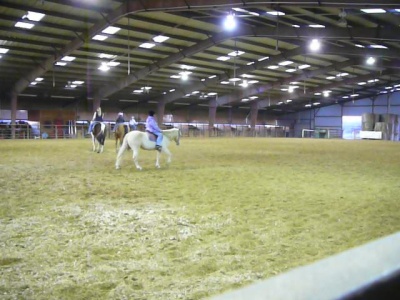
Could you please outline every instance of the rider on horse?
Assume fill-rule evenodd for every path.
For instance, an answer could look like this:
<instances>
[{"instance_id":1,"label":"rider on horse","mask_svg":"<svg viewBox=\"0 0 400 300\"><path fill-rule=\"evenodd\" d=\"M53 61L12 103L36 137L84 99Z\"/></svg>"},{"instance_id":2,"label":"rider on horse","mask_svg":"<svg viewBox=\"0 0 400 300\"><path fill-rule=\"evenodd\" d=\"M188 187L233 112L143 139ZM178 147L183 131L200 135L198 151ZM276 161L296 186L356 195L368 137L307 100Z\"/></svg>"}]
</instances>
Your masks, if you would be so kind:
<instances>
[{"instance_id":1,"label":"rider on horse","mask_svg":"<svg viewBox=\"0 0 400 300\"><path fill-rule=\"evenodd\" d=\"M116 120L116 123L114 127L114 132L116 132L116 131L119 126L119 125L123 125L125 121L123 117L123 113L121 111L120 113L119 111L118 116Z\"/></svg>"},{"instance_id":2,"label":"rider on horse","mask_svg":"<svg viewBox=\"0 0 400 300\"><path fill-rule=\"evenodd\" d=\"M148 116L146 120L146 131L152 133L157 136L156 143L156 150L160 152L161 152L162 146L161 146L163 138L163 135L161 130L158 126L157 122L154 117L155 112L151 110L150 110L148 114Z\"/></svg>"},{"instance_id":3,"label":"rider on horse","mask_svg":"<svg viewBox=\"0 0 400 300\"><path fill-rule=\"evenodd\" d=\"M92 132L94 125L100 122L103 122L103 119L104 115L101 110L101 107L98 107L96 111L95 111L91 122L90 123L88 131L90 135L91 131Z\"/></svg>"}]
</instances>

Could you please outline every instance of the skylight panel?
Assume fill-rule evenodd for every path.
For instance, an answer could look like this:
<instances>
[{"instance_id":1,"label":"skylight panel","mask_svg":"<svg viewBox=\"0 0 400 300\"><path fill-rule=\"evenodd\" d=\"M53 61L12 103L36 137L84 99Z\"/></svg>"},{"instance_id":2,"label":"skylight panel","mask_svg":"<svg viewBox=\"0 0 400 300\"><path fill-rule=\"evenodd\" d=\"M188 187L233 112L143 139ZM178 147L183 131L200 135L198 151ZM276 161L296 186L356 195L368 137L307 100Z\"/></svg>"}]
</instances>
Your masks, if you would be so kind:
<instances>
[{"instance_id":1,"label":"skylight panel","mask_svg":"<svg viewBox=\"0 0 400 300\"><path fill-rule=\"evenodd\" d=\"M15 25L15 27L26 29L30 29L34 27L34 24L25 22L17 22Z\"/></svg>"},{"instance_id":2,"label":"skylight panel","mask_svg":"<svg viewBox=\"0 0 400 300\"><path fill-rule=\"evenodd\" d=\"M101 35L96 35L91 39L96 40L103 41L107 39L108 37L109 36Z\"/></svg>"},{"instance_id":3,"label":"skylight panel","mask_svg":"<svg viewBox=\"0 0 400 300\"><path fill-rule=\"evenodd\" d=\"M284 62L280 62L279 65L281 66L285 66L293 63L293 61L282 61Z\"/></svg>"},{"instance_id":4,"label":"skylight panel","mask_svg":"<svg viewBox=\"0 0 400 300\"><path fill-rule=\"evenodd\" d=\"M149 49L154 47L156 45L153 43L141 43L143 44L139 45L139 47Z\"/></svg>"},{"instance_id":5,"label":"skylight panel","mask_svg":"<svg viewBox=\"0 0 400 300\"><path fill-rule=\"evenodd\" d=\"M110 35L114 34L120 30L121 28L113 26L110 26L108 27L102 31L103 33L108 34L112 34Z\"/></svg>"},{"instance_id":6,"label":"skylight panel","mask_svg":"<svg viewBox=\"0 0 400 300\"><path fill-rule=\"evenodd\" d=\"M226 61L230 59L230 57L228 56L221 56L217 58L217 60L222 61Z\"/></svg>"},{"instance_id":7,"label":"skylight panel","mask_svg":"<svg viewBox=\"0 0 400 300\"><path fill-rule=\"evenodd\" d=\"M60 60L67 61L71 61L75 60L76 57L70 56L65 56Z\"/></svg>"},{"instance_id":8,"label":"skylight panel","mask_svg":"<svg viewBox=\"0 0 400 300\"><path fill-rule=\"evenodd\" d=\"M37 22L41 20L45 15L45 14L33 12L32 11L28 11L28 13L22 17L22 19L26 19L25 18L31 21L35 21Z\"/></svg>"},{"instance_id":9,"label":"skylight panel","mask_svg":"<svg viewBox=\"0 0 400 300\"><path fill-rule=\"evenodd\" d=\"M159 35L153 38L153 40L154 42L161 43L169 39L169 37L167 36Z\"/></svg>"},{"instance_id":10,"label":"skylight panel","mask_svg":"<svg viewBox=\"0 0 400 300\"><path fill-rule=\"evenodd\" d=\"M233 51L227 54L230 56L234 56L233 57L241 55L245 53L246 52L240 51Z\"/></svg>"}]
</instances>

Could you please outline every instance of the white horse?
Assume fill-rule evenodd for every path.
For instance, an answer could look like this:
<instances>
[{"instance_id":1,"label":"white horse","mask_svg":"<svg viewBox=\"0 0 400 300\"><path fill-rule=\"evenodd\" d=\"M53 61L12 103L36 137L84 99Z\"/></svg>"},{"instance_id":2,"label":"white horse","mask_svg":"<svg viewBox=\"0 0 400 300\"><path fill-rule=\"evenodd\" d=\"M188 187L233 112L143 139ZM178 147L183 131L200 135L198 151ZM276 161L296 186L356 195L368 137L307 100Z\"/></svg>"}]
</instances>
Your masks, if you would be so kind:
<instances>
[{"instance_id":1,"label":"white horse","mask_svg":"<svg viewBox=\"0 0 400 300\"><path fill-rule=\"evenodd\" d=\"M104 148L104 144L106 135L105 130L106 127L104 123L99 122L94 125L92 130L90 134L91 134L93 147L93 152L102 153Z\"/></svg>"},{"instance_id":2,"label":"white horse","mask_svg":"<svg viewBox=\"0 0 400 300\"><path fill-rule=\"evenodd\" d=\"M132 149L133 153L133 160L137 169L142 171L142 167L139 165L138 160L139 148L146 150L155 150L156 142L149 139L149 133L151 136L151 133L138 131L131 131L126 134L124 138L123 143L118 152L115 167L116 165L116 169L120 169L120 161L123 153L127 150L128 146ZM176 145L179 145L180 135L180 130L176 128L166 130L162 130L163 135L162 148L161 152L167 154L167 163L169 164L171 161L171 157L172 155L168 148L168 146L171 141L175 141ZM160 168L159 160L160 156L160 151L155 151L157 152L155 168Z\"/></svg>"}]
</instances>

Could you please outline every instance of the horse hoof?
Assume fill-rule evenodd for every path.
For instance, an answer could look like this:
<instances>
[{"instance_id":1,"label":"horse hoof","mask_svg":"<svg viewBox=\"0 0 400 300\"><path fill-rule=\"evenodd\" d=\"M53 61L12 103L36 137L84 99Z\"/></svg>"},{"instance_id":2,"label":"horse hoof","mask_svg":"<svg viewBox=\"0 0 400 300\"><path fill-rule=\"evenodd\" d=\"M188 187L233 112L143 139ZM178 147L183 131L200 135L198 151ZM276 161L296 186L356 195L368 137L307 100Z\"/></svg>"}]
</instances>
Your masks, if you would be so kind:
<instances>
[{"instance_id":1,"label":"horse hoof","mask_svg":"<svg viewBox=\"0 0 400 300\"><path fill-rule=\"evenodd\" d=\"M117 171L118 170L122 168L120 166L116 166Z\"/></svg>"}]
</instances>

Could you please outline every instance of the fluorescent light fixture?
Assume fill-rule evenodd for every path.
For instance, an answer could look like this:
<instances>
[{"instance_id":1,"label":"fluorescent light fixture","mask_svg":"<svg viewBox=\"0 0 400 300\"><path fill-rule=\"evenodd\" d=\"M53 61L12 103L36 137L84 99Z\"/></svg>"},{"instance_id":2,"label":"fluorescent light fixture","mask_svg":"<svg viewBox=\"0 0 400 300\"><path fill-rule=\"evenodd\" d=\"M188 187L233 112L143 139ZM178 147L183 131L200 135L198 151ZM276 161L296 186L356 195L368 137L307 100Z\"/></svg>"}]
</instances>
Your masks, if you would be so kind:
<instances>
[{"instance_id":1,"label":"fluorescent light fixture","mask_svg":"<svg viewBox=\"0 0 400 300\"><path fill-rule=\"evenodd\" d=\"M178 79L182 77L179 75L171 75L170 78Z\"/></svg>"},{"instance_id":2,"label":"fluorescent light fixture","mask_svg":"<svg viewBox=\"0 0 400 300\"><path fill-rule=\"evenodd\" d=\"M30 29L34 27L34 24L25 22L17 22L15 25L15 27L26 29Z\"/></svg>"},{"instance_id":3,"label":"fluorescent light fixture","mask_svg":"<svg viewBox=\"0 0 400 300\"><path fill-rule=\"evenodd\" d=\"M217 75L212 75L207 78L211 79L217 77Z\"/></svg>"},{"instance_id":4,"label":"fluorescent light fixture","mask_svg":"<svg viewBox=\"0 0 400 300\"><path fill-rule=\"evenodd\" d=\"M139 47L149 49L154 47L156 45L153 43L141 43L143 44L139 45Z\"/></svg>"},{"instance_id":5,"label":"fluorescent light fixture","mask_svg":"<svg viewBox=\"0 0 400 300\"><path fill-rule=\"evenodd\" d=\"M303 69L311 67L311 66L307 64L305 64L298 66L299 69Z\"/></svg>"},{"instance_id":6,"label":"fluorescent light fixture","mask_svg":"<svg viewBox=\"0 0 400 300\"><path fill-rule=\"evenodd\" d=\"M387 12L383 9L379 8L371 8L367 9L360 9L362 12L367 13L385 13Z\"/></svg>"},{"instance_id":7,"label":"fluorescent light fixture","mask_svg":"<svg viewBox=\"0 0 400 300\"><path fill-rule=\"evenodd\" d=\"M281 66L285 66L293 63L293 61L282 61L284 62L280 62L279 65Z\"/></svg>"},{"instance_id":8,"label":"fluorescent light fixture","mask_svg":"<svg viewBox=\"0 0 400 300\"><path fill-rule=\"evenodd\" d=\"M286 102L289 103L293 101L291 99L287 99Z\"/></svg>"},{"instance_id":9,"label":"fluorescent light fixture","mask_svg":"<svg viewBox=\"0 0 400 300\"><path fill-rule=\"evenodd\" d=\"M245 53L246 52L240 51L233 51L227 54L230 56L234 56L233 57L241 55Z\"/></svg>"},{"instance_id":10,"label":"fluorescent light fixture","mask_svg":"<svg viewBox=\"0 0 400 300\"><path fill-rule=\"evenodd\" d=\"M248 83L247 80L244 80L240 85L245 88L248 87Z\"/></svg>"},{"instance_id":11,"label":"fluorescent light fixture","mask_svg":"<svg viewBox=\"0 0 400 300\"><path fill-rule=\"evenodd\" d=\"M121 28L113 26L110 26L108 27L102 31L103 33L108 34L112 34L110 35L114 34L120 30Z\"/></svg>"},{"instance_id":12,"label":"fluorescent light fixture","mask_svg":"<svg viewBox=\"0 0 400 300\"><path fill-rule=\"evenodd\" d=\"M205 81L205 78L202 78L201 80L202 82Z\"/></svg>"},{"instance_id":13,"label":"fluorescent light fixture","mask_svg":"<svg viewBox=\"0 0 400 300\"><path fill-rule=\"evenodd\" d=\"M286 14L284 12L276 11L270 11L266 13L272 15L277 16L282 16Z\"/></svg>"},{"instance_id":14,"label":"fluorescent light fixture","mask_svg":"<svg viewBox=\"0 0 400 300\"><path fill-rule=\"evenodd\" d=\"M222 84L229 84L229 81L221 81L223 82L219 82Z\"/></svg>"},{"instance_id":15,"label":"fluorescent light fixture","mask_svg":"<svg viewBox=\"0 0 400 300\"><path fill-rule=\"evenodd\" d=\"M250 84L254 84L260 82L257 80L251 80L247 82Z\"/></svg>"},{"instance_id":16,"label":"fluorescent light fixture","mask_svg":"<svg viewBox=\"0 0 400 300\"><path fill-rule=\"evenodd\" d=\"M192 72L181 72L180 75L181 73L181 79L184 80L188 80L189 76L190 75L188 74Z\"/></svg>"},{"instance_id":17,"label":"fluorescent light fixture","mask_svg":"<svg viewBox=\"0 0 400 300\"><path fill-rule=\"evenodd\" d=\"M287 69L286 72L290 72L288 73L294 72L297 70L293 68L294 69Z\"/></svg>"},{"instance_id":18,"label":"fluorescent light fixture","mask_svg":"<svg viewBox=\"0 0 400 300\"><path fill-rule=\"evenodd\" d=\"M234 82L242 80L239 78L230 78L229 81Z\"/></svg>"},{"instance_id":19,"label":"fluorescent light fixture","mask_svg":"<svg viewBox=\"0 0 400 300\"><path fill-rule=\"evenodd\" d=\"M71 61L75 60L76 57L70 56L65 56L60 60L67 61Z\"/></svg>"},{"instance_id":20,"label":"fluorescent light fixture","mask_svg":"<svg viewBox=\"0 0 400 300\"><path fill-rule=\"evenodd\" d=\"M318 95L316 96L323 94L319 92L315 92L314 95Z\"/></svg>"},{"instance_id":21,"label":"fluorescent light fixture","mask_svg":"<svg viewBox=\"0 0 400 300\"><path fill-rule=\"evenodd\" d=\"M290 82L290 85L296 85L300 84L300 82Z\"/></svg>"},{"instance_id":22,"label":"fluorescent light fixture","mask_svg":"<svg viewBox=\"0 0 400 300\"><path fill-rule=\"evenodd\" d=\"M9 50L9 49L4 48L0 48L0 53L3 54L7 53Z\"/></svg>"},{"instance_id":23,"label":"fluorescent light fixture","mask_svg":"<svg viewBox=\"0 0 400 300\"><path fill-rule=\"evenodd\" d=\"M41 20L45 15L45 14L33 12L32 11L28 11L28 13L22 17L22 19L26 19L25 18L31 21L33 21L37 22Z\"/></svg>"},{"instance_id":24,"label":"fluorescent light fixture","mask_svg":"<svg viewBox=\"0 0 400 300\"><path fill-rule=\"evenodd\" d=\"M250 96L249 99L254 100L254 99L258 99L260 97L256 96Z\"/></svg>"},{"instance_id":25,"label":"fluorescent light fixture","mask_svg":"<svg viewBox=\"0 0 400 300\"><path fill-rule=\"evenodd\" d=\"M255 77L253 75L245 74L240 75L244 78L250 78Z\"/></svg>"},{"instance_id":26,"label":"fluorescent light fixture","mask_svg":"<svg viewBox=\"0 0 400 300\"><path fill-rule=\"evenodd\" d=\"M313 24L309 25L309 27L314 28L325 28L325 26L324 25L316 24Z\"/></svg>"},{"instance_id":27,"label":"fluorescent light fixture","mask_svg":"<svg viewBox=\"0 0 400 300\"><path fill-rule=\"evenodd\" d=\"M328 80L332 80L336 78L336 76L329 76L325 78Z\"/></svg>"},{"instance_id":28,"label":"fluorescent light fixture","mask_svg":"<svg viewBox=\"0 0 400 300\"><path fill-rule=\"evenodd\" d=\"M44 80L44 78L39 77L35 79L35 81L40 82Z\"/></svg>"},{"instance_id":29,"label":"fluorescent light fixture","mask_svg":"<svg viewBox=\"0 0 400 300\"><path fill-rule=\"evenodd\" d=\"M344 73L340 73L336 75L338 77L342 77L347 76L350 74L345 72Z\"/></svg>"},{"instance_id":30,"label":"fluorescent light fixture","mask_svg":"<svg viewBox=\"0 0 400 300\"><path fill-rule=\"evenodd\" d=\"M292 25L292 27L299 28L300 28L300 25Z\"/></svg>"},{"instance_id":31,"label":"fluorescent light fixture","mask_svg":"<svg viewBox=\"0 0 400 300\"><path fill-rule=\"evenodd\" d=\"M80 85L84 83L84 81L80 81L76 80L77 81L73 81L72 84Z\"/></svg>"},{"instance_id":32,"label":"fluorescent light fixture","mask_svg":"<svg viewBox=\"0 0 400 300\"><path fill-rule=\"evenodd\" d=\"M240 100L242 101L240 102L246 102L250 100L248 98L244 98Z\"/></svg>"},{"instance_id":33,"label":"fluorescent light fixture","mask_svg":"<svg viewBox=\"0 0 400 300\"><path fill-rule=\"evenodd\" d=\"M152 39L154 42L161 43L169 39L169 37L167 36L159 35L157 36Z\"/></svg>"},{"instance_id":34,"label":"fluorescent light fixture","mask_svg":"<svg viewBox=\"0 0 400 300\"><path fill-rule=\"evenodd\" d=\"M143 93L143 90L141 89L139 90L133 90L133 93L140 94L138 93Z\"/></svg>"},{"instance_id":35,"label":"fluorescent light fixture","mask_svg":"<svg viewBox=\"0 0 400 300\"><path fill-rule=\"evenodd\" d=\"M267 67L269 69L278 69L279 67L280 66L272 65Z\"/></svg>"},{"instance_id":36,"label":"fluorescent light fixture","mask_svg":"<svg viewBox=\"0 0 400 300\"><path fill-rule=\"evenodd\" d=\"M217 58L217 60L224 61L226 61L230 59L230 57L228 56L221 56Z\"/></svg>"},{"instance_id":37,"label":"fluorescent light fixture","mask_svg":"<svg viewBox=\"0 0 400 300\"><path fill-rule=\"evenodd\" d=\"M101 35L96 35L91 39L96 40L103 41L107 39L108 37L109 36Z\"/></svg>"},{"instance_id":38,"label":"fluorescent light fixture","mask_svg":"<svg viewBox=\"0 0 400 300\"><path fill-rule=\"evenodd\" d=\"M267 56L265 57L261 57L263 58L258 59L258 61L262 61L270 58Z\"/></svg>"},{"instance_id":39,"label":"fluorescent light fixture","mask_svg":"<svg viewBox=\"0 0 400 300\"><path fill-rule=\"evenodd\" d=\"M176 90L174 89L170 89L169 92L174 92Z\"/></svg>"},{"instance_id":40,"label":"fluorescent light fixture","mask_svg":"<svg viewBox=\"0 0 400 300\"><path fill-rule=\"evenodd\" d=\"M350 97L356 97L360 95L358 94L354 94L350 95Z\"/></svg>"},{"instance_id":41,"label":"fluorescent light fixture","mask_svg":"<svg viewBox=\"0 0 400 300\"><path fill-rule=\"evenodd\" d=\"M121 63L119 62L112 61L107 64L111 67L113 67L117 66Z\"/></svg>"},{"instance_id":42,"label":"fluorescent light fixture","mask_svg":"<svg viewBox=\"0 0 400 300\"><path fill-rule=\"evenodd\" d=\"M214 92L210 92L206 95L213 96L214 96L218 94L219 93Z\"/></svg>"},{"instance_id":43,"label":"fluorescent light fixture","mask_svg":"<svg viewBox=\"0 0 400 300\"><path fill-rule=\"evenodd\" d=\"M1 54L0 56L0 60L2 58Z\"/></svg>"},{"instance_id":44,"label":"fluorescent light fixture","mask_svg":"<svg viewBox=\"0 0 400 300\"><path fill-rule=\"evenodd\" d=\"M251 65L255 63L256 62L250 62L245 65Z\"/></svg>"},{"instance_id":45,"label":"fluorescent light fixture","mask_svg":"<svg viewBox=\"0 0 400 300\"><path fill-rule=\"evenodd\" d=\"M305 107L311 107L311 104L306 104Z\"/></svg>"},{"instance_id":46,"label":"fluorescent light fixture","mask_svg":"<svg viewBox=\"0 0 400 300\"><path fill-rule=\"evenodd\" d=\"M384 88L386 89L392 89L394 87L389 86L387 87Z\"/></svg>"},{"instance_id":47,"label":"fluorescent light fixture","mask_svg":"<svg viewBox=\"0 0 400 300\"><path fill-rule=\"evenodd\" d=\"M355 44L355 46L360 48L364 48L366 47L360 44Z\"/></svg>"},{"instance_id":48,"label":"fluorescent light fixture","mask_svg":"<svg viewBox=\"0 0 400 300\"><path fill-rule=\"evenodd\" d=\"M145 87L140 88L143 90L150 90L153 88L149 86L145 86Z\"/></svg>"},{"instance_id":49,"label":"fluorescent light fixture","mask_svg":"<svg viewBox=\"0 0 400 300\"><path fill-rule=\"evenodd\" d=\"M193 91L192 94L194 95L200 93L199 91Z\"/></svg>"},{"instance_id":50,"label":"fluorescent light fixture","mask_svg":"<svg viewBox=\"0 0 400 300\"><path fill-rule=\"evenodd\" d=\"M31 81L30 85L37 85L38 82L34 82L36 81L32 82Z\"/></svg>"},{"instance_id":51,"label":"fluorescent light fixture","mask_svg":"<svg viewBox=\"0 0 400 300\"><path fill-rule=\"evenodd\" d=\"M344 96L341 98L345 99L349 98L349 96Z\"/></svg>"},{"instance_id":52,"label":"fluorescent light fixture","mask_svg":"<svg viewBox=\"0 0 400 300\"><path fill-rule=\"evenodd\" d=\"M58 66L65 66L68 64L64 62L56 62L55 65Z\"/></svg>"},{"instance_id":53,"label":"fluorescent light fixture","mask_svg":"<svg viewBox=\"0 0 400 300\"><path fill-rule=\"evenodd\" d=\"M102 53L99 55L99 58L112 59L118 56L109 54Z\"/></svg>"},{"instance_id":54,"label":"fluorescent light fixture","mask_svg":"<svg viewBox=\"0 0 400 300\"><path fill-rule=\"evenodd\" d=\"M378 79L370 79L372 80L368 80L368 83L378 82L380 80Z\"/></svg>"},{"instance_id":55,"label":"fluorescent light fixture","mask_svg":"<svg viewBox=\"0 0 400 300\"><path fill-rule=\"evenodd\" d=\"M283 102L281 101L276 104L279 105L283 104Z\"/></svg>"},{"instance_id":56,"label":"fluorescent light fixture","mask_svg":"<svg viewBox=\"0 0 400 300\"><path fill-rule=\"evenodd\" d=\"M387 47L383 45L375 44L373 45L368 46L371 48L380 49L387 49Z\"/></svg>"},{"instance_id":57,"label":"fluorescent light fixture","mask_svg":"<svg viewBox=\"0 0 400 300\"><path fill-rule=\"evenodd\" d=\"M313 105L319 105L321 103L319 102L314 102Z\"/></svg>"},{"instance_id":58,"label":"fluorescent light fixture","mask_svg":"<svg viewBox=\"0 0 400 300\"><path fill-rule=\"evenodd\" d=\"M359 82L358 85L365 85L367 83L365 82Z\"/></svg>"}]
</instances>

